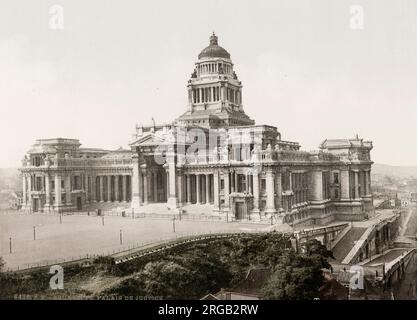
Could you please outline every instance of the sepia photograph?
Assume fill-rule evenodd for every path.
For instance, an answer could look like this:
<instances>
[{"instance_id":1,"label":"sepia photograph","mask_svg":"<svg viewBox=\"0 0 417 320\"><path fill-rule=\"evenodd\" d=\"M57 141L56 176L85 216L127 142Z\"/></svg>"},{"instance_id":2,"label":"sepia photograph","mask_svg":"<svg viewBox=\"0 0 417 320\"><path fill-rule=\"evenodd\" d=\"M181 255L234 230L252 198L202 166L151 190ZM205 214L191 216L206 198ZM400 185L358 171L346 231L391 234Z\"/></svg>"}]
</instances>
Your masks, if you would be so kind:
<instances>
[{"instance_id":1,"label":"sepia photograph","mask_svg":"<svg viewBox=\"0 0 417 320\"><path fill-rule=\"evenodd\" d=\"M110 299L152 309L147 319L202 318L224 316L251 319L292 300L321 306L326 301L417 300L417 2L413 0L258 0L166 1L124 0L0 0L0 301L100 301L100 305L111 304Z\"/></svg>"}]
</instances>

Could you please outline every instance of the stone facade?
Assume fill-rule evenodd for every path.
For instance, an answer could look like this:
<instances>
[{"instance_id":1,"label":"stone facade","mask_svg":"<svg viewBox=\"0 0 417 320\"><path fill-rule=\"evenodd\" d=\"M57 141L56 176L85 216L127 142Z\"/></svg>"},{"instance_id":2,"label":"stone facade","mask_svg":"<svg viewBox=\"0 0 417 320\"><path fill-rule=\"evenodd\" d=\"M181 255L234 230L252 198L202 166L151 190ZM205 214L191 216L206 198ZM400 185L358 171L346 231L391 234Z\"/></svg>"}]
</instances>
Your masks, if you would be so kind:
<instances>
[{"instance_id":1,"label":"stone facade","mask_svg":"<svg viewBox=\"0 0 417 320\"><path fill-rule=\"evenodd\" d=\"M186 112L170 125L137 126L131 147L134 157L132 206L142 211L149 202L164 202L172 209L183 207L208 205L214 213L231 215L237 219L276 219L289 223L326 223L338 218L344 220L362 220L368 212L373 210L370 176L372 162L370 158L372 143L359 138L323 141L318 152L300 151L300 145L295 142L283 141L276 127L256 124L244 112L242 101L242 85L235 72L228 52L219 46L217 37L213 34L210 38L210 45L201 52L188 84L188 107ZM154 189L159 190L157 197Z\"/></svg>"},{"instance_id":2,"label":"stone facade","mask_svg":"<svg viewBox=\"0 0 417 320\"><path fill-rule=\"evenodd\" d=\"M335 219L348 220L361 220L373 209L370 175L372 163L370 156L372 143L356 137L352 139L325 140L315 152L301 151L299 143L282 140L281 134L275 126L258 125L243 111L242 84L235 73L230 55L226 50L219 46L217 37L213 34L210 38L210 44L199 55L187 86L188 96L188 106L186 112L169 125L136 126L136 131L130 144L131 150L111 152L105 150L81 149L78 140L63 139L39 140L25 158L22 170L24 187L24 207L56 210L77 209L96 201L131 201L131 208L137 212L145 212L150 203L163 203L172 213L181 208L186 211L193 209L210 214L227 215L237 219L281 221L292 224L325 224Z\"/></svg>"},{"instance_id":3,"label":"stone facade","mask_svg":"<svg viewBox=\"0 0 417 320\"><path fill-rule=\"evenodd\" d=\"M37 140L23 160L21 169L23 186L23 194L22 209L37 212L61 212L88 209L93 203L102 202L131 202L131 194L132 159L130 150L123 150L111 151L99 149L92 149L80 148L79 140L58 138Z\"/></svg>"}]
</instances>

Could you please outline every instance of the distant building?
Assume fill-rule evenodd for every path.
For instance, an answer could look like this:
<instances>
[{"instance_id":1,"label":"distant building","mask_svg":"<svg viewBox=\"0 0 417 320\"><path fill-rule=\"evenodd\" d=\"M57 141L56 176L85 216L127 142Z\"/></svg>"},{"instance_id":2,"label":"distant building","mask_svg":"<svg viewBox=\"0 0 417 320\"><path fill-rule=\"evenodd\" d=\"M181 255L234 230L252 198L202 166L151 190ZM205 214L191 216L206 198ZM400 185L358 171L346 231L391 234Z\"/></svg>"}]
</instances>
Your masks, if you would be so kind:
<instances>
[{"instance_id":1,"label":"distant building","mask_svg":"<svg viewBox=\"0 0 417 320\"><path fill-rule=\"evenodd\" d=\"M21 209L23 200L22 193L21 191L17 192L10 190L3 190L1 191L0 192L0 209L11 209L16 210Z\"/></svg>"}]
</instances>

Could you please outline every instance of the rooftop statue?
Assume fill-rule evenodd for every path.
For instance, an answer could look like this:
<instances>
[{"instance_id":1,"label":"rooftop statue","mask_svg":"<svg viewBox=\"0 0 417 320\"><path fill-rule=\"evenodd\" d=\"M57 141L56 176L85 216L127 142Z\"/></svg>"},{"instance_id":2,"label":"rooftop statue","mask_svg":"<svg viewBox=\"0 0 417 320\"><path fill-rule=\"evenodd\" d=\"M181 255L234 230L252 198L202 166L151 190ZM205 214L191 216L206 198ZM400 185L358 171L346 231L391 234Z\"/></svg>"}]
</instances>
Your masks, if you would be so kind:
<instances>
[{"instance_id":1,"label":"rooftop statue","mask_svg":"<svg viewBox=\"0 0 417 320\"><path fill-rule=\"evenodd\" d=\"M28 159L27 155L25 155L22 160L22 165L25 166L29 165L30 164L29 161L29 157Z\"/></svg>"},{"instance_id":2,"label":"rooftop statue","mask_svg":"<svg viewBox=\"0 0 417 320\"><path fill-rule=\"evenodd\" d=\"M51 160L49 156L50 155L44 155L43 157L44 161L44 165L48 167L51 165Z\"/></svg>"}]
</instances>

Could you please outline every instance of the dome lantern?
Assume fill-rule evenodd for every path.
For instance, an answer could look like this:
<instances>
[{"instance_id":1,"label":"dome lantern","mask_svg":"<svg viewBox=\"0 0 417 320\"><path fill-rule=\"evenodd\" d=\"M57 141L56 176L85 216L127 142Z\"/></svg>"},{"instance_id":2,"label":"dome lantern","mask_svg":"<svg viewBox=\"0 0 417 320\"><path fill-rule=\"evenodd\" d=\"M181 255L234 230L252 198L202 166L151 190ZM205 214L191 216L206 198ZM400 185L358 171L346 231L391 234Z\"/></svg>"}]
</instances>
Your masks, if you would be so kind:
<instances>
[{"instance_id":1,"label":"dome lantern","mask_svg":"<svg viewBox=\"0 0 417 320\"><path fill-rule=\"evenodd\" d=\"M203 49L198 56L198 59L211 58L221 58L230 59L230 54L225 49L218 45L218 37L216 36L214 32L213 33L210 37L210 42L209 46Z\"/></svg>"}]
</instances>

